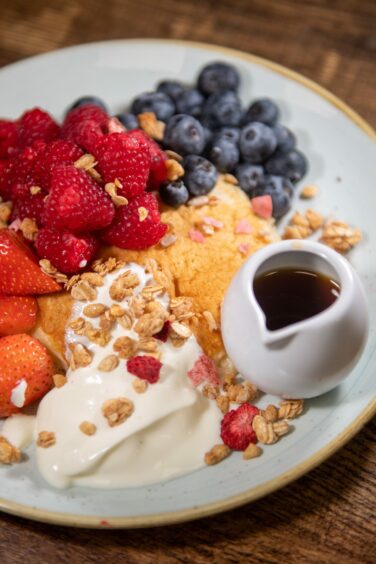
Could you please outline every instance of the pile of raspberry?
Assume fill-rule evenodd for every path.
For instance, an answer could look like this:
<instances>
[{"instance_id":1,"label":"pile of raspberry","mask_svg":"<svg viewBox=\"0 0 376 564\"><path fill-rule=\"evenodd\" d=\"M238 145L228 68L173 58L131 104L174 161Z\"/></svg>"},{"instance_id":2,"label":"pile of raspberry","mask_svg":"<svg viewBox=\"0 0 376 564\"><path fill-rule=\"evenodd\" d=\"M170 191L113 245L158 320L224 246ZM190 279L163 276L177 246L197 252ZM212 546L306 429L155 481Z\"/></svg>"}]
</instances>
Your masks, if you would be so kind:
<instances>
[{"instance_id":1,"label":"pile of raspberry","mask_svg":"<svg viewBox=\"0 0 376 564\"><path fill-rule=\"evenodd\" d=\"M77 273L89 265L98 249L101 241L127 249L144 249L156 244L166 234L167 226L161 222L157 199L153 193L167 177L165 162L167 157L157 144L139 129L127 131L116 118L111 118L103 108L89 103L72 108L67 114L61 126L46 112L38 108L27 111L16 121L0 120L0 196L2 201L12 201L11 229L20 230L25 219L33 221L37 235L31 243L40 259L47 259L61 272L66 274Z\"/></svg>"}]
</instances>

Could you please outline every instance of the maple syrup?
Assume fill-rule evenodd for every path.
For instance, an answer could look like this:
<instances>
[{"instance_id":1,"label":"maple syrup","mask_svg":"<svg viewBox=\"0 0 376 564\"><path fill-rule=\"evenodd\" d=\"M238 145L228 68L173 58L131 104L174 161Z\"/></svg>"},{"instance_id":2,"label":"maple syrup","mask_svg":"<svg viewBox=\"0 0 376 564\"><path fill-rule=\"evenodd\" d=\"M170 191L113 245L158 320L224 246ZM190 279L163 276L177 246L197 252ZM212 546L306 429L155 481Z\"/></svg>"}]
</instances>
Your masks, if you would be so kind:
<instances>
[{"instance_id":1,"label":"maple syrup","mask_svg":"<svg viewBox=\"0 0 376 564\"><path fill-rule=\"evenodd\" d=\"M324 274L306 269L298 268L281 268L271 270L261 274L254 279L253 288L256 298L266 317L266 326L269 330L273 331L307 319L325 310L338 298L340 291L339 284Z\"/></svg>"}]
</instances>

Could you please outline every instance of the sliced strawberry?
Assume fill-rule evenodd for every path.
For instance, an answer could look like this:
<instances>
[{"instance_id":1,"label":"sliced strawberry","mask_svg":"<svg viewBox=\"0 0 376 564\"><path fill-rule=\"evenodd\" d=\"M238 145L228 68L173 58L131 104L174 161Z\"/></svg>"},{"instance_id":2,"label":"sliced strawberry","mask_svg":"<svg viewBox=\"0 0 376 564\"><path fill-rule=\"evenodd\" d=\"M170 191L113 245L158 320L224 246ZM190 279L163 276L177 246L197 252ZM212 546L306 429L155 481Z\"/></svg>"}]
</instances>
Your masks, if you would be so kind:
<instances>
[{"instance_id":1,"label":"sliced strawberry","mask_svg":"<svg viewBox=\"0 0 376 564\"><path fill-rule=\"evenodd\" d=\"M150 193L142 193L134 198L126 205L117 208L115 217L111 225L102 232L102 237L105 242L126 249L144 249L156 244L165 234L167 230L167 225L161 222L158 207L158 202L154 195Z\"/></svg>"},{"instance_id":2,"label":"sliced strawberry","mask_svg":"<svg viewBox=\"0 0 376 564\"><path fill-rule=\"evenodd\" d=\"M52 171L50 191L46 203L43 218L44 223L47 227L78 232L89 231L103 228L109 225L113 219L115 214L114 204L104 190L83 170L76 168L72 165L59 165Z\"/></svg>"},{"instance_id":3,"label":"sliced strawberry","mask_svg":"<svg viewBox=\"0 0 376 564\"><path fill-rule=\"evenodd\" d=\"M49 191L50 185L51 174L55 167L61 164L66 164L73 163L80 158L83 154L82 150L75 144L70 141L59 139L47 144L37 157L33 169L33 177L37 185L42 187L44 190Z\"/></svg>"},{"instance_id":4,"label":"sliced strawberry","mask_svg":"<svg viewBox=\"0 0 376 564\"><path fill-rule=\"evenodd\" d=\"M230 411L223 417L221 424L221 437L224 443L230 448L234 450L245 450L250 443L257 443L257 437L252 427L252 423L254 416L259 414L259 409L256 407L247 403L245 403L238 408Z\"/></svg>"},{"instance_id":5,"label":"sliced strawberry","mask_svg":"<svg viewBox=\"0 0 376 564\"><path fill-rule=\"evenodd\" d=\"M42 294L60 291L60 286L50 277L43 273L38 264L35 257L28 247L23 242L21 238L8 229L0 229L0 294L11 295L19 295Z\"/></svg>"},{"instance_id":6,"label":"sliced strawberry","mask_svg":"<svg viewBox=\"0 0 376 564\"><path fill-rule=\"evenodd\" d=\"M160 372L162 365L160 361L155 358L150 356L145 355L143 356L136 356L132 358L127 361L127 368L128 372L136 376L141 379L145 380L151 384L157 383L160 377Z\"/></svg>"},{"instance_id":7,"label":"sliced strawberry","mask_svg":"<svg viewBox=\"0 0 376 564\"><path fill-rule=\"evenodd\" d=\"M31 330L36 325L38 307L35 298L31 297L17 296L0 296L0 336L10 335L20 333L25 333Z\"/></svg>"},{"instance_id":8,"label":"sliced strawberry","mask_svg":"<svg viewBox=\"0 0 376 564\"><path fill-rule=\"evenodd\" d=\"M19 120L17 130L17 143L19 147L23 148L30 145L37 140L42 140L46 142L50 142L58 137L60 132L60 127L48 113L38 108L33 108L33 109L26 111Z\"/></svg>"},{"instance_id":9,"label":"sliced strawberry","mask_svg":"<svg viewBox=\"0 0 376 564\"><path fill-rule=\"evenodd\" d=\"M47 393L52 386L52 377L55 371L53 361L46 348L36 339L26 334L19 334L4 337L0 339L0 418L19 412L21 408L40 398Z\"/></svg>"},{"instance_id":10,"label":"sliced strawberry","mask_svg":"<svg viewBox=\"0 0 376 564\"><path fill-rule=\"evenodd\" d=\"M63 232L48 228L44 228L38 231L35 245L39 258L48 259L59 271L67 274L79 272L85 268L92 260L98 248L99 244L96 238L90 234L75 234L68 232Z\"/></svg>"},{"instance_id":11,"label":"sliced strawberry","mask_svg":"<svg viewBox=\"0 0 376 564\"><path fill-rule=\"evenodd\" d=\"M251 203L253 211L261 218L268 219L272 217L273 206L272 199L270 195L263 195L261 196L257 196L251 199Z\"/></svg>"},{"instance_id":12,"label":"sliced strawberry","mask_svg":"<svg viewBox=\"0 0 376 564\"><path fill-rule=\"evenodd\" d=\"M220 384L218 373L214 362L211 358L204 354L201 354L190 371L188 371L187 375L190 379L193 385L197 386L203 383L207 383L215 386Z\"/></svg>"},{"instance_id":13,"label":"sliced strawberry","mask_svg":"<svg viewBox=\"0 0 376 564\"><path fill-rule=\"evenodd\" d=\"M139 142L129 137L128 133L113 133L102 136L93 150L93 153L98 162L97 168L106 183L113 182L118 179L122 185L118 190L118 194L130 198L139 194L145 190L150 168L150 154L146 147L141 147Z\"/></svg>"}]
</instances>

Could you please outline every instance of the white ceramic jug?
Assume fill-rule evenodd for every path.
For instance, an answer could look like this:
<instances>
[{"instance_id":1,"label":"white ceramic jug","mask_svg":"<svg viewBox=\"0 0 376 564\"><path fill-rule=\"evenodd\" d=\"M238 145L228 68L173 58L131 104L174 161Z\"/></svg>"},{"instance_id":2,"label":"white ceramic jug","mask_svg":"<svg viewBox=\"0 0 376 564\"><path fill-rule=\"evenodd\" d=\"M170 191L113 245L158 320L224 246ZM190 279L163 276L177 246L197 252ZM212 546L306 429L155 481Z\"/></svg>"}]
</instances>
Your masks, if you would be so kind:
<instances>
[{"instance_id":1,"label":"white ceramic jug","mask_svg":"<svg viewBox=\"0 0 376 564\"><path fill-rule=\"evenodd\" d=\"M232 280L223 301L221 325L224 344L228 355L241 375L255 384L263 391L287 398L309 398L329 391L341 382L349 373L357 361L364 347L368 332L368 310L365 292L358 276L347 260L337 252L322 244L304 240L288 240L269 245L258 251L247 260ZM317 315L273 331L267 330L265 315L254 294L253 285L254 278L270 270L290 267L307 269L323 274L339 284L341 292L333 304Z\"/></svg>"}]
</instances>

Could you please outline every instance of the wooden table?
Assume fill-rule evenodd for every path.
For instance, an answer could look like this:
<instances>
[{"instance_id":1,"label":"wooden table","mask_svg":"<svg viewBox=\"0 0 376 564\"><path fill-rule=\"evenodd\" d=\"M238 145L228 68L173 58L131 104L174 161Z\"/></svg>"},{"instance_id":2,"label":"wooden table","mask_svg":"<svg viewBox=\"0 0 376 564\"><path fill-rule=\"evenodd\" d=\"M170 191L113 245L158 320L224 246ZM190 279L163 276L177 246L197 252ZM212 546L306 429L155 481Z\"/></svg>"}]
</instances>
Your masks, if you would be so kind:
<instances>
[{"instance_id":1,"label":"wooden table","mask_svg":"<svg viewBox=\"0 0 376 564\"><path fill-rule=\"evenodd\" d=\"M25 57L69 45L112 38L157 37L186 39L221 44L269 58L304 74L333 91L376 127L376 0L305 0L188 0L179 2L175 0L67 0L63 3L39 0L0 0L0 67ZM156 529L127 531L96 531L67 529L39 524L2 514L0 518L0 561L4 563L25 562L52 563L125 562L129 563L182 562L260 562L267 563L284 561L305 562L376 563L375 518L376 467L375 422L371 423L345 447L328 461L293 484L255 503L218 516L187 524Z\"/></svg>"}]
</instances>

